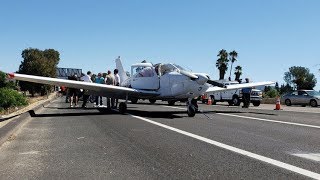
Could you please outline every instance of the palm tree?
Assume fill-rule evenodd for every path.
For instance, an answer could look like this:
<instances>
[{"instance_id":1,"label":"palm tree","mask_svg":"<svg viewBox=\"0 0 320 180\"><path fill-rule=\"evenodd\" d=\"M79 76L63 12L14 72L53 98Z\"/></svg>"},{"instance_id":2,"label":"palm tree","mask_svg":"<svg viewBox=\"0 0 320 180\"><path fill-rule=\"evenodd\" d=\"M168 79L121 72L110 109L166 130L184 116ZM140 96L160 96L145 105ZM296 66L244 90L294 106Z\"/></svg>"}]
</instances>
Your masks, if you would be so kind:
<instances>
[{"instance_id":1,"label":"palm tree","mask_svg":"<svg viewBox=\"0 0 320 180\"><path fill-rule=\"evenodd\" d=\"M228 56L228 52L226 50L222 49L223 50L220 50L218 55L217 56L219 57L217 61L216 62L216 66L219 70L219 79L224 79L224 76L228 68L228 63L229 61Z\"/></svg>"},{"instance_id":2,"label":"palm tree","mask_svg":"<svg viewBox=\"0 0 320 180\"><path fill-rule=\"evenodd\" d=\"M237 81L240 81L240 77L242 74L242 67L240 66L236 66L235 69L235 74L234 72L235 76L235 80Z\"/></svg>"},{"instance_id":3,"label":"palm tree","mask_svg":"<svg viewBox=\"0 0 320 180\"><path fill-rule=\"evenodd\" d=\"M234 62L238 60L236 58L238 57L238 53L234 50L233 51L229 53L229 61L231 61L231 66L230 71L229 80L231 80L231 76L232 68Z\"/></svg>"}]
</instances>

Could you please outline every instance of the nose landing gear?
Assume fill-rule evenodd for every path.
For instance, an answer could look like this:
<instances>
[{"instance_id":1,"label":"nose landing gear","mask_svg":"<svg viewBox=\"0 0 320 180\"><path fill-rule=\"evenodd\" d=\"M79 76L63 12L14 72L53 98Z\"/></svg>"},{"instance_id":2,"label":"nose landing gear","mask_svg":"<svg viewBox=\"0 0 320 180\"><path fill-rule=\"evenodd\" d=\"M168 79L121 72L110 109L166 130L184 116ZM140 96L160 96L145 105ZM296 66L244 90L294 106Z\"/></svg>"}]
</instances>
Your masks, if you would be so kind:
<instances>
[{"instance_id":1,"label":"nose landing gear","mask_svg":"<svg viewBox=\"0 0 320 180\"><path fill-rule=\"evenodd\" d=\"M195 99L188 99L187 104L187 113L189 117L194 117L195 115L198 110L197 100Z\"/></svg>"}]
</instances>

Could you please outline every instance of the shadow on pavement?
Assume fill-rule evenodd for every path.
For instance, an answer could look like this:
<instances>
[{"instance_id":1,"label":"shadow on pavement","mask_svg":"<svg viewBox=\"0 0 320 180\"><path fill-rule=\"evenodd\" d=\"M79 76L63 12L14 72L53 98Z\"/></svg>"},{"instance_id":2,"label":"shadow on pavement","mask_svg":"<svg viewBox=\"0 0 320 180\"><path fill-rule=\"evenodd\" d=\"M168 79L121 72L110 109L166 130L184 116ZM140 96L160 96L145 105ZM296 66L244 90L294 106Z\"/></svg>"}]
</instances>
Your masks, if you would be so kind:
<instances>
[{"instance_id":1,"label":"shadow on pavement","mask_svg":"<svg viewBox=\"0 0 320 180\"><path fill-rule=\"evenodd\" d=\"M85 112L69 113L59 113L43 114L37 114L32 110L28 111L31 117L55 117L76 116L83 116L98 115L115 114L120 114L117 112L112 110L99 108L97 110L100 112Z\"/></svg>"}]
</instances>

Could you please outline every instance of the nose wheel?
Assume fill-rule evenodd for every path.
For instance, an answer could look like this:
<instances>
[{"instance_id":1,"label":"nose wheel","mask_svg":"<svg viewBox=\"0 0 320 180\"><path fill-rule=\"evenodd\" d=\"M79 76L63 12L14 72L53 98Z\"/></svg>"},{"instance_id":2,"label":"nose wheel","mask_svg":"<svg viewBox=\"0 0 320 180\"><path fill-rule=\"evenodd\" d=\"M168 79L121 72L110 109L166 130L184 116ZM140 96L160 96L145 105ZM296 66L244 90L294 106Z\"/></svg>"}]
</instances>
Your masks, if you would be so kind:
<instances>
[{"instance_id":1,"label":"nose wheel","mask_svg":"<svg viewBox=\"0 0 320 180\"><path fill-rule=\"evenodd\" d=\"M197 100L195 99L189 99L187 102L187 113L189 117L194 117L198 109Z\"/></svg>"}]
</instances>

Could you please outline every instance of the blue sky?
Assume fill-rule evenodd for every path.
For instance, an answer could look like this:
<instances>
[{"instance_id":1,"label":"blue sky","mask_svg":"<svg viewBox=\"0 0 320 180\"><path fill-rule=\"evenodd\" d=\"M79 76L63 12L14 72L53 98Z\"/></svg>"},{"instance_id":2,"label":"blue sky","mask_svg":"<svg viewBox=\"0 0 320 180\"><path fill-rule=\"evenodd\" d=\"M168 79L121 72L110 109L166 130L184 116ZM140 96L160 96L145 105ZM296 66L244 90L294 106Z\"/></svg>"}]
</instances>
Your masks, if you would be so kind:
<instances>
[{"instance_id":1,"label":"blue sky","mask_svg":"<svg viewBox=\"0 0 320 180\"><path fill-rule=\"evenodd\" d=\"M85 71L102 72L115 68L114 60L119 54L128 71L131 64L145 59L153 63L162 62L173 62L193 70L193 72L205 72L211 75L212 79L218 79L218 71L215 65L217 58L218 51L223 48L229 51L236 50L239 55L238 60L233 67L239 65L243 67L243 78L248 77L253 81L273 80L283 83L283 74L292 66L301 66L309 68L319 81L315 89L320 90L320 62L319 58L320 46L320 25L319 21L320 13L320 0L270 0L266 1L258 0L228 0L224 1L206 0L126 0L102 1L72 0L64 1L60 0L50 1L31 0L27 1L19 0L2 0L0 4L0 70L10 72L18 70L21 60L22 49L31 48L45 49L52 48L60 52L60 67L67 67L80 68Z\"/></svg>"}]
</instances>

